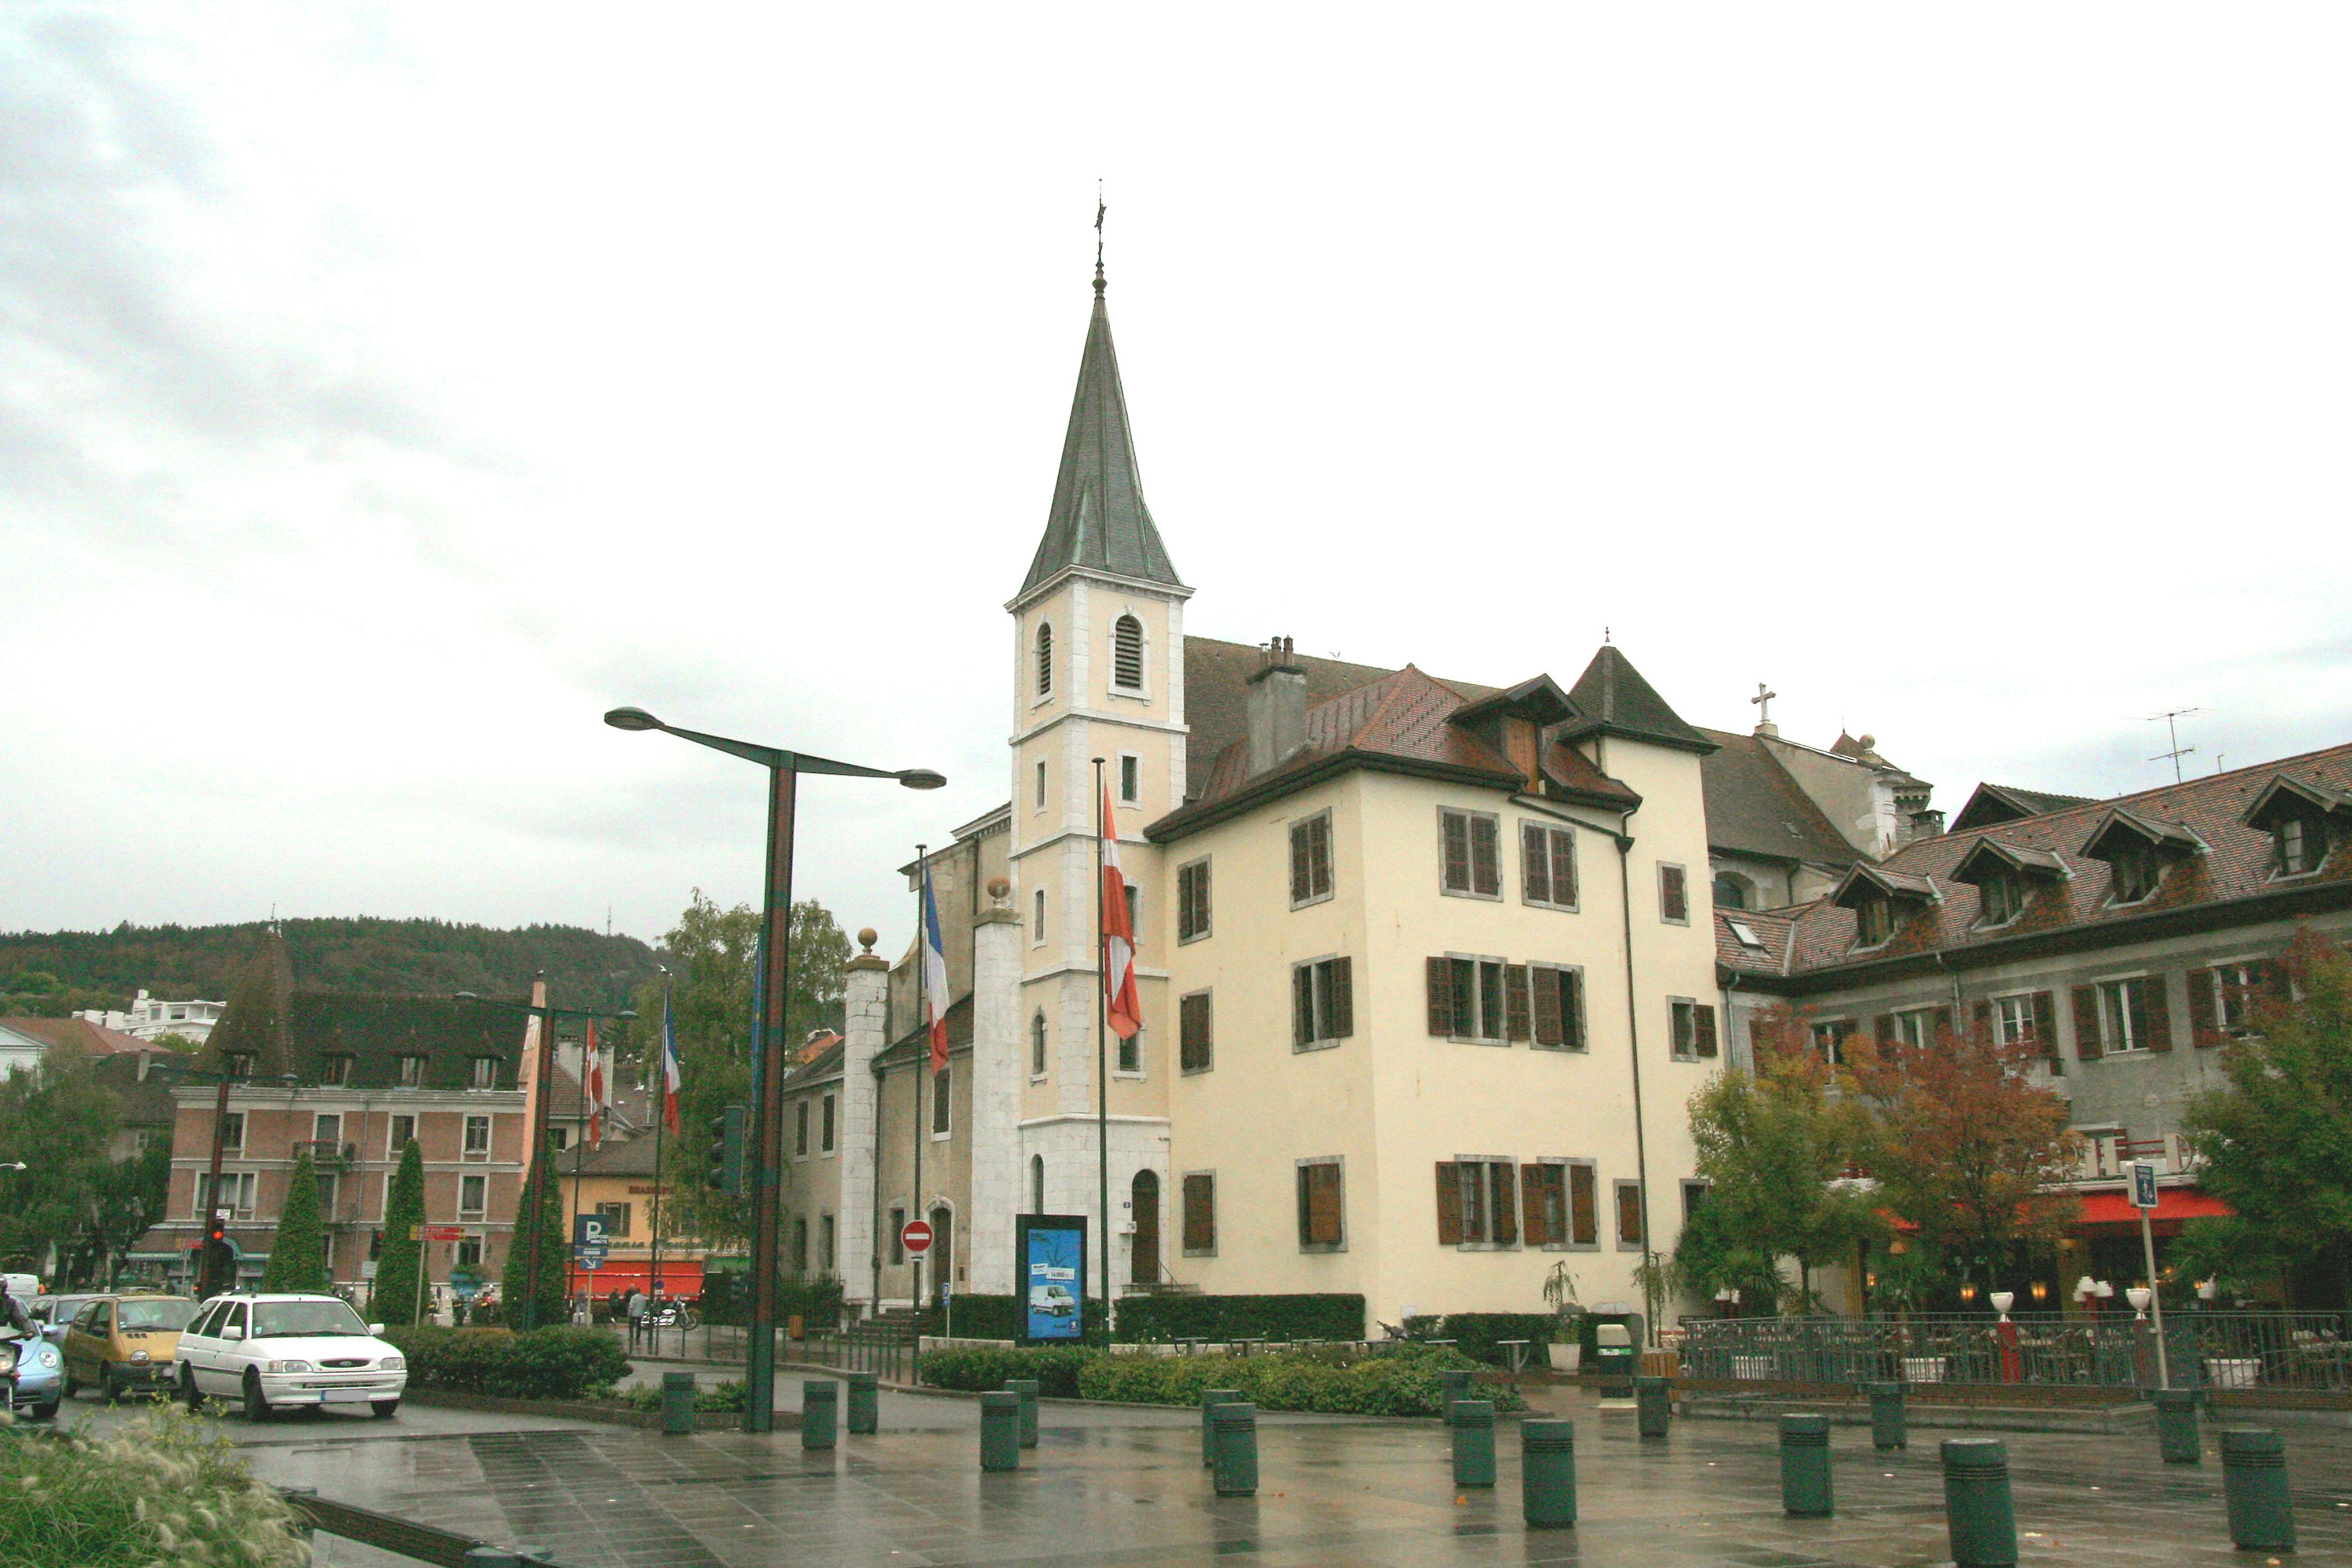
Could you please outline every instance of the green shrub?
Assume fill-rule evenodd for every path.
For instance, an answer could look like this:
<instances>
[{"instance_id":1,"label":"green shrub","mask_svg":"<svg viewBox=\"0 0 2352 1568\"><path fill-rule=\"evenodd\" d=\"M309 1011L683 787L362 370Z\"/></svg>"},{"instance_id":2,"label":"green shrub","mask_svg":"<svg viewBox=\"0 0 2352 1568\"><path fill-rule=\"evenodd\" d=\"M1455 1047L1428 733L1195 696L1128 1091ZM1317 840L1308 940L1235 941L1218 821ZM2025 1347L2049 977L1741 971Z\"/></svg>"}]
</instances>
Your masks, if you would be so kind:
<instances>
[{"instance_id":1,"label":"green shrub","mask_svg":"<svg viewBox=\"0 0 2352 1568\"><path fill-rule=\"evenodd\" d=\"M1454 1351L1443 1348L1407 1348L1371 1353L1338 1349L1253 1355L1107 1355L1087 1362L1077 1379L1081 1396L1108 1402L1195 1405L1209 1388L1233 1388L1263 1409L1374 1415L1435 1415L1442 1406L1441 1370L1467 1368L1473 1363ZM1505 1409L1519 1408L1521 1401L1507 1387L1488 1386L1481 1391Z\"/></svg>"},{"instance_id":2,"label":"green shrub","mask_svg":"<svg viewBox=\"0 0 2352 1568\"><path fill-rule=\"evenodd\" d=\"M694 1408L698 1413L740 1414L745 1410L747 1383L741 1380L720 1381L713 1386L698 1388ZM633 1410L649 1413L659 1412L663 1407L663 1391L657 1386L642 1386L629 1389L624 1397Z\"/></svg>"},{"instance_id":3,"label":"green shrub","mask_svg":"<svg viewBox=\"0 0 2352 1568\"><path fill-rule=\"evenodd\" d=\"M1508 1352L1498 1342L1511 1338L1528 1342L1522 1353L1528 1364L1543 1360L1542 1346L1551 1343L1560 1329L1556 1314L1547 1313L1458 1313L1437 1317L1415 1317L1405 1323L1408 1334L1416 1340L1451 1339L1459 1352L1481 1364L1508 1366Z\"/></svg>"},{"instance_id":4,"label":"green shrub","mask_svg":"<svg viewBox=\"0 0 2352 1568\"><path fill-rule=\"evenodd\" d=\"M776 1298L776 1322L785 1326L793 1316L801 1317L807 1331L831 1331L842 1321L844 1286L840 1279L825 1276L779 1276ZM749 1322L751 1275L741 1271L717 1272L706 1271L697 1309L703 1321L711 1324L741 1325Z\"/></svg>"},{"instance_id":5,"label":"green shrub","mask_svg":"<svg viewBox=\"0 0 2352 1568\"><path fill-rule=\"evenodd\" d=\"M1018 1340L1024 1329L1021 1298L1011 1295L958 1295L952 1301L952 1336L956 1338ZM1083 1303L1083 1333L1087 1343L1101 1342L1105 1315L1100 1302L1088 1297ZM934 1306L919 1315L923 1333L949 1336L950 1326L946 1315Z\"/></svg>"},{"instance_id":6,"label":"green shrub","mask_svg":"<svg viewBox=\"0 0 2352 1568\"><path fill-rule=\"evenodd\" d=\"M142 1412L105 1440L90 1441L76 1436L0 1436L0 1565L73 1564L75 1568L142 1568L157 1563L204 1563L217 1568L294 1568L311 1560L291 1511L272 1489L257 1484L225 1436L173 1407L161 1406Z\"/></svg>"},{"instance_id":7,"label":"green shrub","mask_svg":"<svg viewBox=\"0 0 2352 1568\"><path fill-rule=\"evenodd\" d=\"M1102 1356L1100 1352L1076 1347L981 1348L928 1352L920 1360L920 1381L940 1388L971 1392L1000 1390L1013 1378L1036 1378L1043 1396L1079 1397L1080 1369Z\"/></svg>"},{"instance_id":8,"label":"green shrub","mask_svg":"<svg viewBox=\"0 0 2352 1568\"><path fill-rule=\"evenodd\" d=\"M410 1381L417 1387L507 1397L570 1400L586 1397L591 1390L625 1376L631 1368L620 1342L606 1331L557 1324L521 1334L493 1328L446 1329L429 1327L393 1330L387 1336L407 1357Z\"/></svg>"},{"instance_id":9,"label":"green shrub","mask_svg":"<svg viewBox=\"0 0 2352 1568\"><path fill-rule=\"evenodd\" d=\"M1117 1339L1131 1342L1167 1342L1192 1337L1223 1343L1239 1338L1354 1342L1364 1339L1365 1300L1360 1294L1327 1293L1275 1295L1207 1295L1172 1294L1130 1297L1120 1301L1117 1316Z\"/></svg>"}]
</instances>

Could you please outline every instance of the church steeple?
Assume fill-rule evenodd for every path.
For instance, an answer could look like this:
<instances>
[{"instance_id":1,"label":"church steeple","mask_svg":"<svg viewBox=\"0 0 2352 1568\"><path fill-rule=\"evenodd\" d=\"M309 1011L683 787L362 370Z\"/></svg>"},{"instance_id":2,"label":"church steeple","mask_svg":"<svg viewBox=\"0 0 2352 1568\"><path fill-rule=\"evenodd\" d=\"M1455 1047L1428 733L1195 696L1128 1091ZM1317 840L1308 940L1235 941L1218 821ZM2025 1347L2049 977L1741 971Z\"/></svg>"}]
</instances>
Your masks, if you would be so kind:
<instances>
[{"instance_id":1,"label":"church steeple","mask_svg":"<svg viewBox=\"0 0 2352 1568\"><path fill-rule=\"evenodd\" d=\"M1087 567L1140 581L1182 587L1145 503L1107 309L1100 256L1094 284L1096 296L1047 526L1021 591L1024 595L1067 567Z\"/></svg>"}]
</instances>

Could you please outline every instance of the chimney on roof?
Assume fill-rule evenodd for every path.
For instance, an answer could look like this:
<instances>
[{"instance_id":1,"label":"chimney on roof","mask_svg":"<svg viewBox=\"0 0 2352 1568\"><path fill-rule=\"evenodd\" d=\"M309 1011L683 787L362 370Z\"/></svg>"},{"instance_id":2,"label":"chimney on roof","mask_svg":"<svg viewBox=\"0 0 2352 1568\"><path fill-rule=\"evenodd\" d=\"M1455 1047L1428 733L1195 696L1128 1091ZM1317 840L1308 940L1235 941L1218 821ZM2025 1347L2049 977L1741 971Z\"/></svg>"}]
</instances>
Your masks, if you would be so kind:
<instances>
[{"instance_id":1,"label":"chimney on roof","mask_svg":"<svg viewBox=\"0 0 2352 1568\"><path fill-rule=\"evenodd\" d=\"M1250 775L1255 776L1272 769L1297 753L1306 742L1307 683L1304 668L1296 660L1291 638L1278 636L1261 647L1260 667L1248 679L1247 725Z\"/></svg>"}]
</instances>

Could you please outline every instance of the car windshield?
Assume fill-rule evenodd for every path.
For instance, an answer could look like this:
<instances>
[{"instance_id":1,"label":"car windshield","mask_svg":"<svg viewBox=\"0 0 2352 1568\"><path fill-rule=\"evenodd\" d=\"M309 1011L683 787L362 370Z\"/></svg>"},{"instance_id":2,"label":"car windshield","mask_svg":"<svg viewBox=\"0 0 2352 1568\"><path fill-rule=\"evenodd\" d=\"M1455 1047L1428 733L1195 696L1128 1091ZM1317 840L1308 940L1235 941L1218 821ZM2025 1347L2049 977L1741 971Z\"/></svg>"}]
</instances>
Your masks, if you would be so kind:
<instances>
[{"instance_id":1,"label":"car windshield","mask_svg":"<svg viewBox=\"0 0 2352 1568\"><path fill-rule=\"evenodd\" d=\"M339 1300L321 1301L263 1302L254 1304L253 1339L339 1336L366 1337L366 1326L350 1306Z\"/></svg>"},{"instance_id":2,"label":"car windshield","mask_svg":"<svg viewBox=\"0 0 2352 1568\"><path fill-rule=\"evenodd\" d=\"M197 1304L184 1300L134 1300L119 1302L120 1328L126 1330L152 1329L172 1331L184 1330L194 1317Z\"/></svg>"}]
</instances>

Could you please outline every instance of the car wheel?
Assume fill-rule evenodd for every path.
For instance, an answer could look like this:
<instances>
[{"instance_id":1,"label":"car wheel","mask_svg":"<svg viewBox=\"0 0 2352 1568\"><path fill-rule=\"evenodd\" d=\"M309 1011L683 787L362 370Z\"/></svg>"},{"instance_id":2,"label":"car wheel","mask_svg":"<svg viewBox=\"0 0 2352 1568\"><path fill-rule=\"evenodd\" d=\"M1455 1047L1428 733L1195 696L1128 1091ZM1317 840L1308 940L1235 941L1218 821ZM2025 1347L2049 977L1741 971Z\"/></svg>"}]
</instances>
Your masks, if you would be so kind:
<instances>
[{"instance_id":1,"label":"car wheel","mask_svg":"<svg viewBox=\"0 0 2352 1568\"><path fill-rule=\"evenodd\" d=\"M243 1380L243 1413L247 1422L260 1424L269 1420L272 1413L262 1390L257 1373L248 1366Z\"/></svg>"},{"instance_id":2,"label":"car wheel","mask_svg":"<svg viewBox=\"0 0 2352 1568\"><path fill-rule=\"evenodd\" d=\"M387 1420L394 1417L399 1407L400 1400L372 1401L373 1418L380 1420Z\"/></svg>"},{"instance_id":3,"label":"car wheel","mask_svg":"<svg viewBox=\"0 0 2352 1568\"><path fill-rule=\"evenodd\" d=\"M46 1404L36 1405L32 1412L33 1419L45 1422L54 1421L59 1412L61 1400L53 1400Z\"/></svg>"},{"instance_id":4,"label":"car wheel","mask_svg":"<svg viewBox=\"0 0 2352 1568\"><path fill-rule=\"evenodd\" d=\"M191 1414L200 1411L205 1404L205 1396L199 1389L192 1364L184 1363L181 1363L180 1394Z\"/></svg>"},{"instance_id":5,"label":"car wheel","mask_svg":"<svg viewBox=\"0 0 2352 1568\"><path fill-rule=\"evenodd\" d=\"M110 1368L101 1365L99 1375L99 1389L103 1402L111 1405L119 1402L124 1392L123 1386L117 1379Z\"/></svg>"},{"instance_id":6,"label":"car wheel","mask_svg":"<svg viewBox=\"0 0 2352 1568\"><path fill-rule=\"evenodd\" d=\"M68 1363L68 1368L64 1374L62 1383L60 1397L61 1401L74 1399L81 1385L72 1373Z\"/></svg>"}]
</instances>

